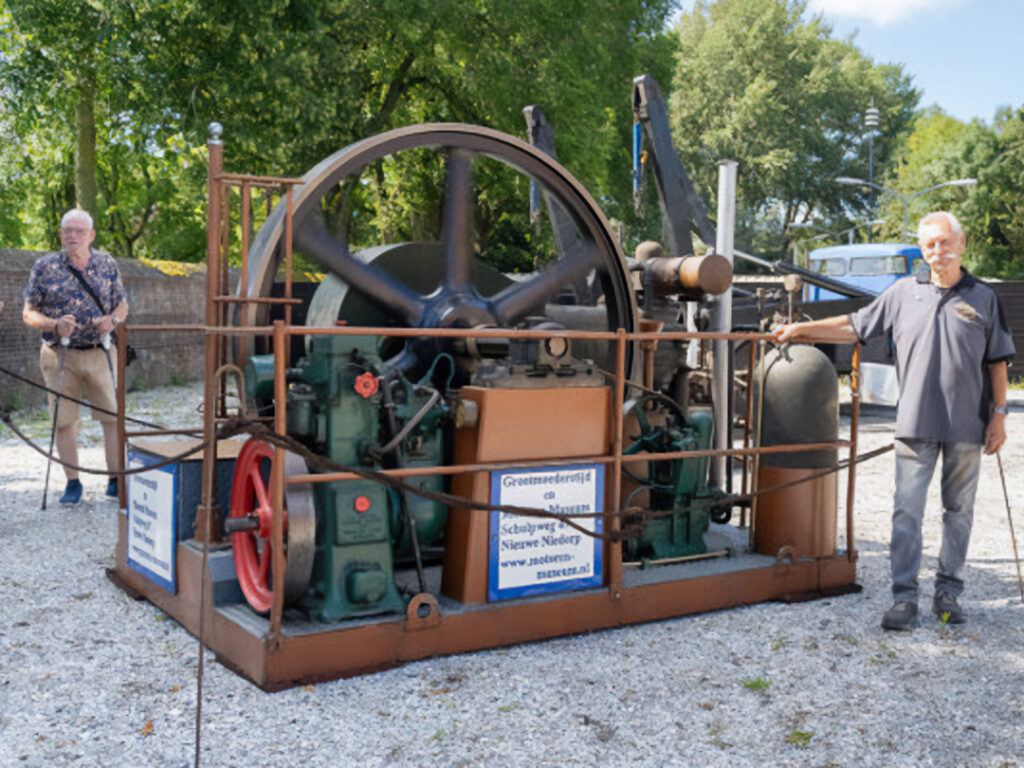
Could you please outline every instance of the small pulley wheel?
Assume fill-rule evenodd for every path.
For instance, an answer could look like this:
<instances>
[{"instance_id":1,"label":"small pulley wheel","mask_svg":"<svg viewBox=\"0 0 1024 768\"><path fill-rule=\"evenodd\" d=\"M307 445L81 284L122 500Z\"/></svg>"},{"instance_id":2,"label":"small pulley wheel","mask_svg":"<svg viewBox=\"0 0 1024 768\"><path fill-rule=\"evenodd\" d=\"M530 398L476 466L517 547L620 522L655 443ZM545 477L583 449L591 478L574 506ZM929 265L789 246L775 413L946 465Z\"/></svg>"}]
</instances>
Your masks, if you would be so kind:
<instances>
[{"instance_id":1,"label":"small pulley wheel","mask_svg":"<svg viewBox=\"0 0 1024 768\"><path fill-rule=\"evenodd\" d=\"M264 461L272 460L275 450L262 441L250 439L244 445L236 461L231 494L230 518L254 518L259 524L252 530L233 532L231 536L236 575L245 598L253 609L261 613L268 613L273 605L272 569L273 551L271 533L272 529L273 507L262 469ZM285 555L284 591L286 603L298 600L308 590L315 543L315 514L310 484L299 484L294 491L289 490L286 496L287 509L283 510L283 536ZM304 472L306 463L299 457L285 453L286 474Z\"/></svg>"}]
</instances>

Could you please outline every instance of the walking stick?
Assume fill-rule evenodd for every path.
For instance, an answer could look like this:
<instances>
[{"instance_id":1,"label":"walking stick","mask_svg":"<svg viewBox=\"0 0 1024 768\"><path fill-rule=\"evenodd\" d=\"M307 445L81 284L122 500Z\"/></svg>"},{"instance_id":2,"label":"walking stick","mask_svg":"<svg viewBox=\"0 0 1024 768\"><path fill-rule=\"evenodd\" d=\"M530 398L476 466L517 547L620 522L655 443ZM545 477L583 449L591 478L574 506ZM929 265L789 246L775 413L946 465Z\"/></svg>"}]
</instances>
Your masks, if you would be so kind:
<instances>
[{"instance_id":1,"label":"walking stick","mask_svg":"<svg viewBox=\"0 0 1024 768\"><path fill-rule=\"evenodd\" d=\"M1010 505L1000 454L996 452L997 462L1001 480L1007 512L1016 568L1022 603L1024 603L1024 579L1022 579L1020 561L1014 531Z\"/></svg>"},{"instance_id":2,"label":"walking stick","mask_svg":"<svg viewBox=\"0 0 1024 768\"><path fill-rule=\"evenodd\" d=\"M117 391L117 382L113 367L110 353L111 345L111 336L108 332L101 337L101 345L104 350L109 371L111 376L113 389L115 396Z\"/></svg>"},{"instance_id":3,"label":"walking stick","mask_svg":"<svg viewBox=\"0 0 1024 768\"><path fill-rule=\"evenodd\" d=\"M70 337L61 336L58 353L59 361L57 384L55 388L55 395L54 410L51 428L51 436L48 454L44 485L44 490L42 499L41 510L45 511L50 473L54 448L56 426L60 400L60 394L63 384L64 371L66 350L70 343Z\"/></svg>"}]
</instances>

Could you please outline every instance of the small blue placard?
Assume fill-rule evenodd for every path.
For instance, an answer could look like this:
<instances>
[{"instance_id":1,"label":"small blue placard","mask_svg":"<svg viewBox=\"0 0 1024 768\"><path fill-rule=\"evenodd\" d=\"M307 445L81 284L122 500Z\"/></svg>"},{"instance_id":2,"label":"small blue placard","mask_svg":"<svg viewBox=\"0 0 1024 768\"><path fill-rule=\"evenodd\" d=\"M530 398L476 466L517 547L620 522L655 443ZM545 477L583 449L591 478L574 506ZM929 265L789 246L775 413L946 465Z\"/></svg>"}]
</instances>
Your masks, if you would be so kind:
<instances>
[{"instance_id":1,"label":"small blue placard","mask_svg":"<svg viewBox=\"0 0 1024 768\"><path fill-rule=\"evenodd\" d=\"M557 519L523 516L492 510L490 519L488 600L495 601L545 593L599 586L603 583L603 539L587 535ZM493 472L491 478L491 504L539 508L561 515L595 515L603 512L605 467L601 465L579 465ZM574 522L595 533L603 532L603 518L592 516L572 518Z\"/></svg>"},{"instance_id":2,"label":"small blue placard","mask_svg":"<svg viewBox=\"0 0 1024 768\"><path fill-rule=\"evenodd\" d=\"M172 594L176 593L176 577L175 558L176 550L177 482L178 478L177 465L170 465L127 476L127 562L129 566ZM160 459L135 451L129 451L128 466L134 469L158 463Z\"/></svg>"}]
</instances>

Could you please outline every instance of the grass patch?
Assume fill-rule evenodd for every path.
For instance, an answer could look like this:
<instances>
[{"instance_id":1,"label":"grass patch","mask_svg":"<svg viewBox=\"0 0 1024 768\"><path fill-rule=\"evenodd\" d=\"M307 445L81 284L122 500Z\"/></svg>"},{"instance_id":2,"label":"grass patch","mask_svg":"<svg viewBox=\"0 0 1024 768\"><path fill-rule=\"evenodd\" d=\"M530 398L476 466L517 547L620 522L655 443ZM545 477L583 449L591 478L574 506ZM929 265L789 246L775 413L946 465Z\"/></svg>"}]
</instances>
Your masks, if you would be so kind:
<instances>
[{"instance_id":1,"label":"grass patch","mask_svg":"<svg viewBox=\"0 0 1024 768\"><path fill-rule=\"evenodd\" d=\"M754 692L763 693L767 691L771 684L770 680L759 677L755 678L746 678L741 681L743 686Z\"/></svg>"},{"instance_id":2,"label":"grass patch","mask_svg":"<svg viewBox=\"0 0 1024 768\"><path fill-rule=\"evenodd\" d=\"M785 737L785 743L794 745L798 748L807 748L809 745L815 733L810 731L793 730Z\"/></svg>"}]
</instances>

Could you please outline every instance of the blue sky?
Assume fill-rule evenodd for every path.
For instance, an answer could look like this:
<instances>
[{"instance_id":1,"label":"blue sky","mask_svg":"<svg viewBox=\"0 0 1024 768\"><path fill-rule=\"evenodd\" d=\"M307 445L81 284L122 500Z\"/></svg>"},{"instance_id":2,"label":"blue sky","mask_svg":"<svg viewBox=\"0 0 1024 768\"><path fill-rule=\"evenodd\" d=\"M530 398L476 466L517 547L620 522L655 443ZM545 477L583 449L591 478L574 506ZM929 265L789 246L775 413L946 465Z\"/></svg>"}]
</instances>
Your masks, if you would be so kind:
<instances>
[{"instance_id":1,"label":"blue sky","mask_svg":"<svg viewBox=\"0 0 1024 768\"><path fill-rule=\"evenodd\" d=\"M1024 105L1024 59L1021 55L1021 38L1024 33L1024 0L808 0L808 11L820 12L832 26L834 35L843 39L856 32L854 43L877 63L902 63L922 95L920 107L936 104L949 114L963 121L978 118L990 123L997 108L1004 104L1018 109ZM693 0L682 0L683 9L693 8Z\"/></svg>"}]
</instances>

